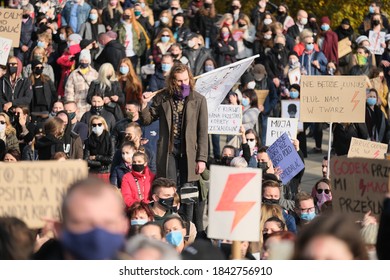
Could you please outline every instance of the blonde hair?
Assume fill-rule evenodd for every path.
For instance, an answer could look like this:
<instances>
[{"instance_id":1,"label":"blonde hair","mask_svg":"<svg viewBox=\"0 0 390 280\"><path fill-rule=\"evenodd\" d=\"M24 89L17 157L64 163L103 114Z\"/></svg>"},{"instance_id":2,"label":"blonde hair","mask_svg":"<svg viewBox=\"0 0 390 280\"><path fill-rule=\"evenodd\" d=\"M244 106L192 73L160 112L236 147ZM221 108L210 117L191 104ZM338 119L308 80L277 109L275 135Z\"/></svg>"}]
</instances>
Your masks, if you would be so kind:
<instances>
[{"instance_id":1,"label":"blonde hair","mask_svg":"<svg viewBox=\"0 0 390 280\"><path fill-rule=\"evenodd\" d=\"M101 66L98 73L98 80L100 85L100 89L104 90L107 88L111 89L111 82L116 81L116 76L115 71L111 63L105 63L101 65ZM112 75L110 79L107 78L107 74L111 71Z\"/></svg>"},{"instance_id":2,"label":"blonde hair","mask_svg":"<svg viewBox=\"0 0 390 280\"><path fill-rule=\"evenodd\" d=\"M5 131L5 135L16 134L16 130L12 125L10 121L10 119L8 115L6 113L2 112L1 111L0 116L4 116L6 126Z\"/></svg>"},{"instance_id":3,"label":"blonde hair","mask_svg":"<svg viewBox=\"0 0 390 280\"><path fill-rule=\"evenodd\" d=\"M30 56L31 61L34 60L34 56L35 54L39 54L42 55L42 63L47 63L48 60L46 52L44 48L40 47L36 46L38 47L36 47L32 50L31 57Z\"/></svg>"},{"instance_id":4,"label":"blonde hair","mask_svg":"<svg viewBox=\"0 0 390 280\"><path fill-rule=\"evenodd\" d=\"M219 28L220 29L224 26L225 22L230 19L231 19L233 23L234 20L233 15L229 13L225 13L217 22L216 24Z\"/></svg>"},{"instance_id":5,"label":"blonde hair","mask_svg":"<svg viewBox=\"0 0 390 280\"><path fill-rule=\"evenodd\" d=\"M158 34L154 41L154 44L156 44L160 42L161 40L162 35L164 32L168 32L170 36L170 41L168 42L172 44L176 41L171 30L169 28L163 27L165 28L162 28L160 32Z\"/></svg>"},{"instance_id":6,"label":"blonde hair","mask_svg":"<svg viewBox=\"0 0 390 280\"><path fill-rule=\"evenodd\" d=\"M169 20L168 24L165 26L171 27L172 25L172 19L173 21L172 15L169 10L164 10L160 13L159 18L163 17L161 16L166 16Z\"/></svg>"},{"instance_id":7,"label":"blonde hair","mask_svg":"<svg viewBox=\"0 0 390 280\"><path fill-rule=\"evenodd\" d=\"M262 233L264 228L264 225L267 220L272 217L276 217L278 218L286 224L285 220L283 216L283 209L278 205L262 204L261 206L261 210L260 229L260 248L262 248L263 241L263 237Z\"/></svg>"},{"instance_id":8,"label":"blonde hair","mask_svg":"<svg viewBox=\"0 0 390 280\"><path fill-rule=\"evenodd\" d=\"M106 120L101 116L97 115L93 115L90 119L89 124L89 135L93 134L92 133L92 122L95 120L100 120L102 123L105 131L106 130L108 133L109 129L108 131L108 126Z\"/></svg>"},{"instance_id":9,"label":"blonde hair","mask_svg":"<svg viewBox=\"0 0 390 280\"><path fill-rule=\"evenodd\" d=\"M108 2L107 8L110 18L112 19L114 18L114 14L113 10L115 9L117 11L122 15L123 14L123 10L120 2L122 2L118 0L116 7L112 7Z\"/></svg>"}]
</instances>

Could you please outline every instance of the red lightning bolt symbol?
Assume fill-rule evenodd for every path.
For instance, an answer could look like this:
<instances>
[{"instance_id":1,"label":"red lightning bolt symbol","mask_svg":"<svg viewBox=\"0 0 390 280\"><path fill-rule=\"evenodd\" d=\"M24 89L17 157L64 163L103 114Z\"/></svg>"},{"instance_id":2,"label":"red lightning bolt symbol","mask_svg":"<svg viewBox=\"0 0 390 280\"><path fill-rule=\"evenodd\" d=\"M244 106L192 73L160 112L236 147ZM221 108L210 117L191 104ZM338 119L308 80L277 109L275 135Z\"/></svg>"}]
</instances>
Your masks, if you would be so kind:
<instances>
[{"instance_id":1,"label":"red lightning bolt symbol","mask_svg":"<svg viewBox=\"0 0 390 280\"><path fill-rule=\"evenodd\" d=\"M379 155L379 150L377 150L374 154L374 159L376 159Z\"/></svg>"},{"instance_id":2,"label":"red lightning bolt symbol","mask_svg":"<svg viewBox=\"0 0 390 280\"><path fill-rule=\"evenodd\" d=\"M351 103L355 103L355 104L352 111L354 111L360 101L361 100L355 100L355 99L357 96L359 92L357 90L354 94L353 99L352 97Z\"/></svg>"},{"instance_id":3,"label":"red lightning bolt symbol","mask_svg":"<svg viewBox=\"0 0 390 280\"><path fill-rule=\"evenodd\" d=\"M252 201L238 202L234 201L235 198L245 186L256 174L254 173L241 173L239 174L233 174L229 175L229 176L219 203L216 208L216 211L231 211L235 212L233 222L231 228L231 233L234 229L242 219L257 202Z\"/></svg>"}]
</instances>

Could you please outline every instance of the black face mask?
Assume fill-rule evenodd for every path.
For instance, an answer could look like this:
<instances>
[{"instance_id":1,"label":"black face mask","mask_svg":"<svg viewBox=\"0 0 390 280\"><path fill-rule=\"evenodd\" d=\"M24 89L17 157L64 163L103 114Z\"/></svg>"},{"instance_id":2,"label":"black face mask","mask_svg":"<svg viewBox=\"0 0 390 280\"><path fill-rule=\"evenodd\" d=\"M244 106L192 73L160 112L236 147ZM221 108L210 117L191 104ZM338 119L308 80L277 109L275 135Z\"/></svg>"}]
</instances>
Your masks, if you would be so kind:
<instances>
[{"instance_id":1,"label":"black face mask","mask_svg":"<svg viewBox=\"0 0 390 280\"><path fill-rule=\"evenodd\" d=\"M277 205L279 204L279 200L281 199L268 199L263 197L262 199L262 203L264 204L273 205Z\"/></svg>"},{"instance_id":2,"label":"black face mask","mask_svg":"<svg viewBox=\"0 0 390 280\"><path fill-rule=\"evenodd\" d=\"M89 65L89 63L80 63L80 68L82 69L86 69Z\"/></svg>"},{"instance_id":3,"label":"black face mask","mask_svg":"<svg viewBox=\"0 0 390 280\"><path fill-rule=\"evenodd\" d=\"M132 164L132 170L136 171L134 172L139 172L139 173L143 171L145 168L146 167L142 164Z\"/></svg>"},{"instance_id":4,"label":"black face mask","mask_svg":"<svg viewBox=\"0 0 390 280\"><path fill-rule=\"evenodd\" d=\"M91 109L91 111L95 113L100 114L103 108L103 106L92 106Z\"/></svg>"},{"instance_id":5,"label":"black face mask","mask_svg":"<svg viewBox=\"0 0 390 280\"><path fill-rule=\"evenodd\" d=\"M234 157L229 157L225 156L221 158L221 165L228 166L230 166L230 163Z\"/></svg>"},{"instance_id":6,"label":"black face mask","mask_svg":"<svg viewBox=\"0 0 390 280\"><path fill-rule=\"evenodd\" d=\"M23 14L22 17L24 19L28 19L29 17L29 15L27 14Z\"/></svg>"},{"instance_id":7,"label":"black face mask","mask_svg":"<svg viewBox=\"0 0 390 280\"><path fill-rule=\"evenodd\" d=\"M247 25L245 24L240 23L237 25L241 28Z\"/></svg>"},{"instance_id":8,"label":"black face mask","mask_svg":"<svg viewBox=\"0 0 390 280\"><path fill-rule=\"evenodd\" d=\"M206 8L211 8L212 4L210 3L204 3L204 8L205 8L208 9Z\"/></svg>"},{"instance_id":9,"label":"black face mask","mask_svg":"<svg viewBox=\"0 0 390 280\"><path fill-rule=\"evenodd\" d=\"M130 15L123 15L123 20L127 20L131 18Z\"/></svg>"},{"instance_id":10,"label":"black face mask","mask_svg":"<svg viewBox=\"0 0 390 280\"><path fill-rule=\"evenodd\" d=\"M267 162L258 162L257 165L258 168L262 169L264 175L265 172L266 173L267 170L269 169L268 164Z\"/></svg>"},{"instance_id":11,"label":"black face mask","mask_svg":"<svg viewBox=\"0 0 390 280\"><path fill-rule=\"evenodd\" d=\"M131 121L133 118L133 113L129 111L126 111L125 114L126 118L130 119Z\"/></svg>"},{"instance_id":12,"label":"black face mask","mask_svg":"<svg viewBox=\"0 0 390 280\"><path fill-rule=\"evenodd\" d=\"M43 68L35 68L34 70L34 74L39 75L41 75L43 72Z\"/></svg>"},{"instance_id":13,"label":"black face mask","mask_svg":"<svg viewBox=\"0 0 390 280\"><path fill-rule=\"evenodd\" d=\"M282 51L284 49L284 45L280 43L276 43L278 44L275 44L275 49L278 51Z\"/></svg>"},{"instance_id":14,"label":"black face mask","mask_svg":"<svg viewBox=\"0 0 390 280\"><path fill-rule=\"evenodd\" d=\"M172 206L174 201L174 197L169 197L171 198L162 199L164 198L159 198L158 203L162 206L167 210L172 209Z\"/></svg>"},{"instance_id":15,"label":"black face mask","mask_svg":"<svg viewBox=\"0 0 390 280\"><path fill-rule=\"evenodd\" d=\"M226 258L226 259L230 259L231 254L232 250L232 244L225 243L221 243L220 245L220 249Z\"/></svg>"},{"instance_id":16,"label":"black face mask","mask_svg":"<svg viewBox=\"0 0 390 280\"><path fill-rule=\"evenodd\" d=\"M236 10L240 8L237 6L232 6L232 10Z\"/></svg>"},{"instance_id":17,"label":"black face mask","mask_svg":"<svg viewBox=\"0 0 390 280\"><path fill-rule=\"evenodd\" d=\"M380 24L380 21L378 20L373 20L372 23L375 27L376 26Z\"/></svg>"},{"instance_id":18,"label":"black face mask","mask_svg":"<svg viewBox=\"0 0 390 280\"><path fill-rule=\"evenodd\" d=\"M16 73L17 73L17 67L15 66L9 66L9 73L12 75Z\"/></svg>"},{"instance_id":19,"label":"black face mask","mask_svg":"<svg viewBox=\"0 0 390 280\"><path fill-rule=\"evenodd\" d=\"M277 11L278 15L280 15L281 16L285 14L285 11L279 11L278 9L278 13Z\"/></svg>"},{"instance_id":20,"label":"black face mask","mask_svg":"<svg viewBox=\"0 0 390 280\"><path fill-rule=\"evenodd\" d=\"M171 56L175 59L177 59L179 55L180 54L171 54Z\"/></svg>"}]
</instances>

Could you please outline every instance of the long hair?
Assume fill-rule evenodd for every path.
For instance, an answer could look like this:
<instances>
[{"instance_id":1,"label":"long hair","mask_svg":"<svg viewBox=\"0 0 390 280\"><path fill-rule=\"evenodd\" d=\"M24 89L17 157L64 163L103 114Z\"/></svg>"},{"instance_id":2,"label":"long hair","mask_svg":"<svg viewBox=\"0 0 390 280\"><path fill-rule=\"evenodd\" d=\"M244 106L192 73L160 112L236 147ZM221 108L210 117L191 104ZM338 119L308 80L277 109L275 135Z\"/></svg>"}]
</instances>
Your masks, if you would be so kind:
<instances>
[{"instance_id":1,"label":"long hair","mask_svg":"<svg viewBox=\"0 0 390 280\"><path fill-rule=\"evenodd\" d=\"M111 20L112 19L114 18L114 9L122 15L123 13L123 11L120 1L118 1L116 7L112 7L108 2L107 9Z\"/></svg>"},{"instance_id":2,"label":"long hair","mask_svg":"<svg viewBox=\"0 0 390 280\"><path fill-rule=\"evenodd\" d=\"M42 55L42 60L41 62L46 64L48 60L46 52L44 48L40 47L39 48L38 46L34 48L31 53L30 60L30 61L34 60L34 55Z\"/></svg>"},{"instance_id":3,"label":"long hair","mask_svg":"<svg viewBox=\"0 0 390 280\"><path fill-rule=\"evenodd\" d=\"M125 78L126 80L124 89L126 94L125 99L126 97L126 102L132 101L136 101L141 104L142 102L142 84L134 70L133 66L129 58L125 58L121 60L120 65L122 64L126 64L127 65L129 69L129 73L126 75L122 75L119 71L118 76L118 80L121 81Z\"/></svg>"},{"instance_id":4,"label":"long hair","mask_svg":"<svg viewBox=\"0 0 390 280\"><path fill-rule=\"evenodd\" d=\"M16 60L17 65L17 69L16 76L17 78L20 77L23 69L23 65L21 61L18 57L14 56L10 56L8 59L8 63L12 60Z\"/></svg>"},{"instance_id":5,"label":"long hair","mask_svg":"<svg viewBox=\"0 0 390 280\"><path fill-rule=\"evenodd\" d=\"M4 112L0 112L0 116L3 116L5 120L6 126L5 131L5 135L16 134L16 130L12 125L10 121L10 120L9 116L5 113Z\"/></svg>"},{"instance_id":6,"label":"long hair","mask_svg":"<svg viewBox=\"0 0 390 280\"><path fill-rule=\"evenodd\" d=\"M167 87L167 92L172 96L177 92L181 91L180 90L177 84L176 75L176 74L181 73L187 71L189 78L189 83L191 91L193 91L195 86L195 81L191 71L190 70L188 66L181 63L175 63L172 68L167 78L166 83Z\"/></svg>"},{"instance_id":7,"label":"long hair","mask_svg":"<svg viewBox=\"0 0 390 280\"><path fill-rule=\"evenodd\" d=\"M116 81L116 77L114 69L111 63L105 63L101 65L101 66L98 73L98 79L100 87L103 91L107 88L111 89L111 83L114 81ZM112 73L112 75L110 79L106 78L108 73Z\"/></svg>"},{"instance_id":8,"label":"long hair","mask_svg":"<svg viewBox=\"0 0 390 280\"><path fill-rule=\"evenodd\" d=\"M139 24L135 16L134 12L134 8L126 8L123 12L130 11L131 15L131 20L130 18L132 26L132 27L135 31L137 35L138 39L140 39L141 33L139 26Z\"/></svg>"},{"instance_id":9,"label":"long hair","mask_svg":"<svg viewBox=\"0 0 390 280\"><path fill-rule=\"evenodd\" d=\"M40 80L43 84L47 83L50 79L50 77L42 73L39 78L36 78L34 73L34 69L31 69L32 71L29 77L30 80L32 85L35 85L36 80ZM37 65L42 65L44 68L43 63Z\"/></svg>"},{"instance_id":10,"label":"long hair","mask_svg":"<svg viewBox=\"0 0 390 280\"><path fill-rule=\"evenodd\" d=\"M47 135L52 135L57 138L59 139L63 130L64 122L61 118L57 117L55 117L47 120L44 124L44 133L47 137Z\"/></svg>"},{"instance_id":11,"label":"long hair","mask_svg":"<svg viewBox=\"0 0 390 280\"><path fill-rule=\"evenodd\" d=\"M108 126L105 120L102 116L97 115L93 115L93 117L92 115L89 121L89 135L93 134L92 133L92 123L94 120L98 120L102 122L104 129L105 130L108 132L109 131Z\"/></svg>"},{"instance_id":12,"label":"long hair","mask_svg":"<svg viewBox=\"0 0 390 280\"><path fill-rule=\"evenodd\" d=\"M154 41L154 43L155 45L161 41L162 34L165 32L168 32L170 36L169 44L170 42L171 44L175 43L175 39L172 32L169 28L163 27L165 28L162 28L156 37Z\"/></svg>"},{"instance_id":13,"label":"long hair","mask_svg":"<svg viewBox=\"0 0 390 280\"><path fill-rule=\"evenodd\" d=\"M211 4L211 7L206 9L203 5L200 9L199 7L199 14L200 14L205 17L214 18L216 17L216 11L215 7L214 0L213 0Z\"/></svg>"}]
</instances>

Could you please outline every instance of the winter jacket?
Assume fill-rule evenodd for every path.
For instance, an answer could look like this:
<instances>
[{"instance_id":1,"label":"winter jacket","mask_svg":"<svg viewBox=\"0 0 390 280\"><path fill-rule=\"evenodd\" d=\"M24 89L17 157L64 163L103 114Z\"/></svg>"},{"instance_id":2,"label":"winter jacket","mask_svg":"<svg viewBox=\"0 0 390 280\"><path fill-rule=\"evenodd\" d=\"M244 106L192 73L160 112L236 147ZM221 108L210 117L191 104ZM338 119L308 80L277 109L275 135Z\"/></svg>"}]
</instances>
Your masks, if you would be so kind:
<instances>
[{"instance_id":1,"label":"winter jacket","mask_svg":"<svg viewBox=\"0 0 390 280\"><path fill-rule=\"evenodd\" d=\"M110 182L111 184L116 186L119 188L121 188L123 176L132 170L122 161L122 163L114 168L110 175Z\"/></svg>"},{"instance_id":2,"label":"winter jacket","mask_svg":"<svg viewBox=\"0 0 390 280\"><path fill-rule=\"evenodd\" d=\"M211 50L212 49L207 49L203 47L199 48L201 49L196 50L192 49L188 49L188 48L183 51L183 55L188 58L188 62L194 76L198 76L204 73L204 65L206 60L208 59L212 59L213 57Z\"/></svg>"},{"instance_id":3,"label":"winter jacket","mask_svg":"<svg viewBox=\"0 0 390 280\"><path fill-rule=\"evenodd\" d=\"M140 36L138 36L134 28L130 29L132 30L132 38L131 42L133 43L133 50L135 54L135 55L140 56L143 54L146 48L146 39L141 29L140 25L137 21L136 23L138 26ZM116 31L118 34L118 41L123 45L127 44L126 43L126 27L124 22L122 22L117 26Z\"/></svg>"},{"instance_id":4,"label":"winter jacket","mask_svg":"<svg viewBox=\"0 0 390 280\"><path fill-rule=\"evenodd\" d=\"M37 141L35 147L38 151L38 154L39 160L51 160L55 153L60 152L64 152L63 141L57 138L52 135L46 135Z\"/></svg>"},{"instance_id":5,"label":"winter jacket","mask_svg":"<svg viewBox=\"0 0 390 280\"><path fill-rule=\"evenodd\" d=\"M94 115L101 115L105 120L108 126L109 131L111 131L114 127L116 122L113 114L109 112L104 109L101 110L101 112L97 113L91 110L86 112L82 115L82 116L80 120L81 123L85 123L88 127L89 126L89 122L91 117Z\"/></svg>"},{"instance_id":6,"label":"winter jacket","mask_svg":"<svg viewBox=\"0 0 390 280\"><path fill-rule=\"evenodd\" d=\"M29 106L32 98L32 89L30 80L18 77L16 81L14 88L11 85L10 79L8 75L4 75L4 76L0 78L0 112L4 111L3 110L3 106L5 103L12 102L12 106L14 107L22 105L26 105Z\"/></svg>"},{"instance_id":7,"label":"winter jacket","mask_svg":"<svg viewBox=\"0 0 390 280\"><path fill-rule=\"evenodd\" d=\"M218 67L221 67L227 65L231 63L236 62L237 48L237 44L234 40L233 38L228 38L230 39L226 42L219 40L218 41L214 48L215 56Z\"/></svg>"},{"instance_id":8,"label":"winter jacket","mask_svg":"<svg viewBox=\"0 0 390 280\"><path fill-rule=\"evenodd\" d=\"M111 165L115 150L114 144L111 139L110 135L107 131L103 131L103 134L97 137L93 132L89 137L85 144L84 156L84 160L86 160L90 169L88 170L93 173L109 173L110 169L110 165ZM100 153L94 152L98 149L100 149L103 142L107 143L105 151ZM90 156L97 156L93 161L89 159Z\"/></svg>"},{"instance_id":9,"label":"winter jacket","mask_svg":"<svg viewBox=\"0 0 390 280\"><path fill-rule=\"evenodd\" d=\"M47 106L47 111L50 112L51 112L53 104L58 100L57 90L56 89L53 82L54 81L48 80L47 81L43 83L43 91L45 99ZM36 110L34 110L34 105L33 103L34 97L36 94L33 88L33 94L32 100L30 106L30 111L32 112L36 112ZM34 86L32 86L33 87L34 89Z\"/></svg>"},{"instance_id":10,"label":"winter jacket","mask_svg":"<svg viewBox=\"0 0 390 280\"><path fill-rule=\"evenodd\" d=\"M127 207L129 207L135 202L142 201L146 203L150 203L151 189L151 184L154 179L155 175L151 172L147 166L146 166L143 173L132 171L124 175L122 180L121 191L124 201Z\"/></svg>"},{"instance_id":11,"label":"winter jacket","mask_svg":"<svg viewBox=\"0 0 390 280\"><path fill-rule=\"evenodd\" d=\"M165 77L162 72L159 66L154 74L152 75L149 81L149 86L148 90L152 92L165 88Z\"/></svg>"},{"instance_id":12,"label":"winter jacket","mask_svg":"<svg viewBox=\"0 0 390 280\"><path fill-rule=\"evenodd\" d=\"M54 84L55 81L55 77L54 73L53 68L52 66L46 63L43 63L43 70L42 74L47 75ZM31 68L31 64L26 65L28 66L23 67L23 71L22 74L23 78L29 78L30 76L33 72Z\"/></svg>"},{"instance_id":13,"label":"winter jacket","mask_svg":"<svg viewBox=\"0 0 390 280\"><path fill-rule=\"evenodd\" d=\"M119 69L120 63L120 61L124 58L126 58L126 55L124 46L117 41L115 40L111 40L113 41L108 42L105 46L101 53L96 60L96 69L99 69L102 64L106 63L110 63L113 65L114 69Z\"/></svg>"},{"instance_id":14,"label":"winter jacket","mask_svg":"<svg viewBox=\"0 0 390 280\"><path fill-rule=\"evenodd\" d=\"M325 75L327 70L326 66L328 62L325 56L322 52L313 51L313 52L309 54L305 52L299 57L299 61L306 71L308 76L309 75L313 75L311 76L320 75ZM321 69L319 69L314 66L313 66L312 62L317 60L319 62L320 68Z\"/></svg>"}]
</instances>

